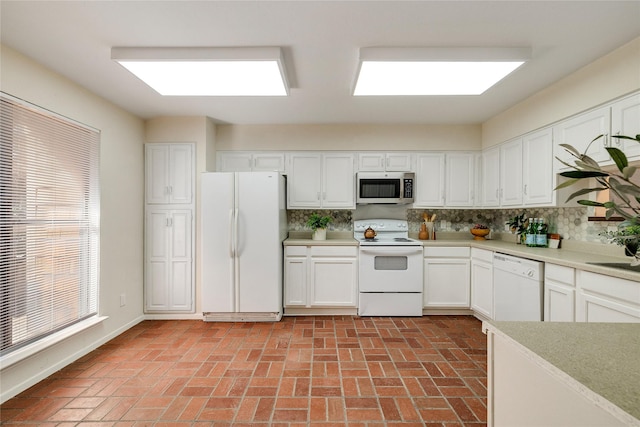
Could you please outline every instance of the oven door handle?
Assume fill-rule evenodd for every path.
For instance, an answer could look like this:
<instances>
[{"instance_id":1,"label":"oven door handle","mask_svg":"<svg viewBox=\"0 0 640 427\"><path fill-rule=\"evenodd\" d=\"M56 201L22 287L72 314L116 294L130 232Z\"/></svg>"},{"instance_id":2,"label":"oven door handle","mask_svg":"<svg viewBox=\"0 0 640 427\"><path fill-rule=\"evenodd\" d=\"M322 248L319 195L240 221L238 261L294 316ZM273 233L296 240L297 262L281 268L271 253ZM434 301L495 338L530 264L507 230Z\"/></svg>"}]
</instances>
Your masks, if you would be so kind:
<instances>
[{"instance_id":1,"label":"oven door handle","mask_svg":"<svg viewBox=\"0 0 640 427\"><path fill-rule=\"evenodd\" d=\"M360 247L360 253L367 254L382 256L388 255L391 256L414 255L423 253L423 247L386 247L382 248L378 247L377 248L369 247Z\"/></svg>"}]
</instances>

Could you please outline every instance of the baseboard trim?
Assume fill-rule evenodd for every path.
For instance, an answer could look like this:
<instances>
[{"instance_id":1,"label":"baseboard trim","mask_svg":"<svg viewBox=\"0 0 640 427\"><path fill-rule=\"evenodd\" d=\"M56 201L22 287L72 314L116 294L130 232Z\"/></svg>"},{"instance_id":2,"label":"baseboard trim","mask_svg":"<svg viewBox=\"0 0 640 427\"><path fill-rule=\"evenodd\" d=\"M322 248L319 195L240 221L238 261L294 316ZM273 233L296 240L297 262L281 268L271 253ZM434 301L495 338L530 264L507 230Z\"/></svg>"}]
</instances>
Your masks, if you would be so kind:
<instances>
[{"instance_id":1,"label":"baseboard trim","mask_svg":"<svg viewBox=\"0 0 640 427\"><path fill-rule=\"evenodd\" d=\"M144 320L144 316L139 316L130 322L95 341L86 346L82 349L60 360L56 363L38 372L26 379L22 382L9 389L2 388L0 392L0 403L3 403L25 390L41 381L61 369L89 353L105 343L121 334Z\"/></svg>"}]
</instances>

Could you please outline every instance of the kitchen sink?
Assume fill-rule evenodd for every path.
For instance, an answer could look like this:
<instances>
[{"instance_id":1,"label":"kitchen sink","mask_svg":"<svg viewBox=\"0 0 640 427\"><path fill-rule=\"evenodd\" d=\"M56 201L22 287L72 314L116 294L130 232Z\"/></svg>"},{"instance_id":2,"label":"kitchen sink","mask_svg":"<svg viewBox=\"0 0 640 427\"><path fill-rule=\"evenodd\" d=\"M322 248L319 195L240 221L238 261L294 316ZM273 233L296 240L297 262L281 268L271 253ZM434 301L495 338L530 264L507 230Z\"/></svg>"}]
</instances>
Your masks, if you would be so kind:
<instances>
[{"instance_id":1,"label":"kitchen sink","mask_svg":"<svg viewBox=\"0 0 640 427\"><path fill-rule=\"evenodd\" d=\"M640 265L632 266L631 266L629 261L629 263L621 263L601 262L587 262L587 264L595 265L612 268L616 268L630 271L639 272L640 272Z\"/></svg>"}]
</instances>

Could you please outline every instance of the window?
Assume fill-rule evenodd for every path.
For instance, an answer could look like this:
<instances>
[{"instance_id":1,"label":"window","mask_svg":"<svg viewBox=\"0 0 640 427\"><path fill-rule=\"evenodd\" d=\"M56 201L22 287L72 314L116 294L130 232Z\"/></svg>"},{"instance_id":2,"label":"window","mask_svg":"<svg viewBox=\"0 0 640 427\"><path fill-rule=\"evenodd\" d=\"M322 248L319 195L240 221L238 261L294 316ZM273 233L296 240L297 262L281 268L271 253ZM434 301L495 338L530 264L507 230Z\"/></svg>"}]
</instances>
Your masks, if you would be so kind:
<instances>
[{"instance_id":1,"label":"window","mask_svg":"<svg viewBox=\"0 0 640 427\"><path fill-rule=\"evenodd\" d=\"M0 92L0 355L5 355L16 349L98 313L99 223L99 132Z\"/></svg>"}]
</instances>

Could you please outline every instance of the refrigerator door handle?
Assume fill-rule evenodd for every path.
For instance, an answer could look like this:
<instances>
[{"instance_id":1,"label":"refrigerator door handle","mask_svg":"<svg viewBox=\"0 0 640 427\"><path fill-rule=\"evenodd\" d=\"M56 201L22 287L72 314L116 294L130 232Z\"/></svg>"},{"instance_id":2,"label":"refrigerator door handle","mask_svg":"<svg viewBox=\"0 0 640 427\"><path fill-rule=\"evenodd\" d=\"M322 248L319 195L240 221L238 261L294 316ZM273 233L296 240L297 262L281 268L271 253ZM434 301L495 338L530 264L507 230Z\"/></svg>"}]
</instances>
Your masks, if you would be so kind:
<instances>
[{"instance_id":1,"label":"refrigerator door handle","mask_svg":"<svg viewBox=\"0 0 640 427\"><path fill-rule=\"evenodd\" d=\"M230 256L233 257L235 256L235 242L234 221L234 210L232 209L229 213L229 244Z\"/></svg>"}]
</instances>

